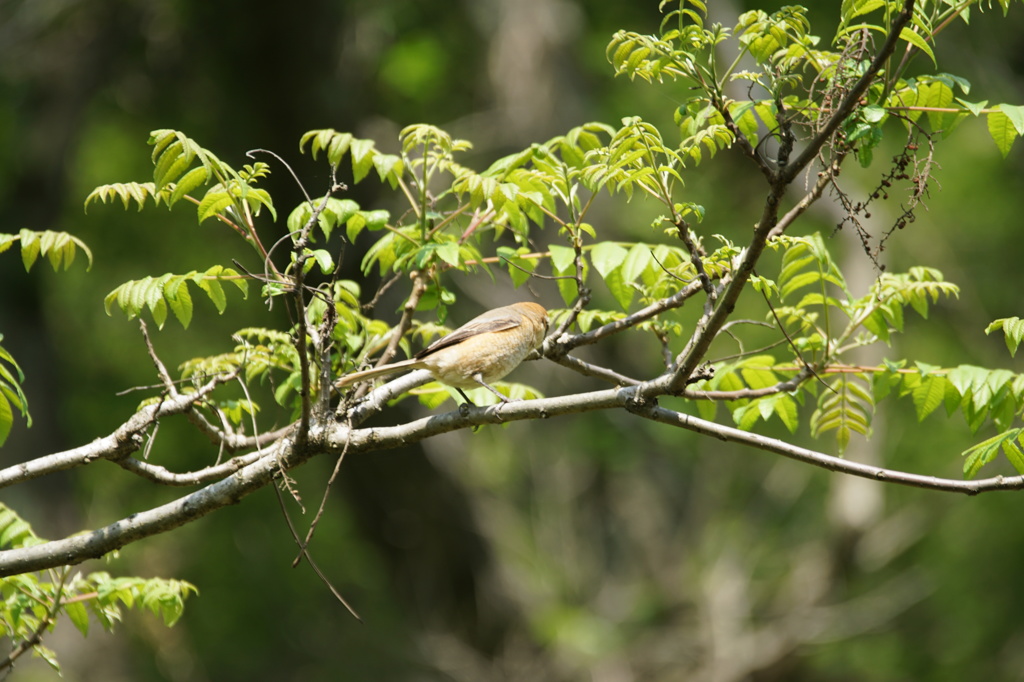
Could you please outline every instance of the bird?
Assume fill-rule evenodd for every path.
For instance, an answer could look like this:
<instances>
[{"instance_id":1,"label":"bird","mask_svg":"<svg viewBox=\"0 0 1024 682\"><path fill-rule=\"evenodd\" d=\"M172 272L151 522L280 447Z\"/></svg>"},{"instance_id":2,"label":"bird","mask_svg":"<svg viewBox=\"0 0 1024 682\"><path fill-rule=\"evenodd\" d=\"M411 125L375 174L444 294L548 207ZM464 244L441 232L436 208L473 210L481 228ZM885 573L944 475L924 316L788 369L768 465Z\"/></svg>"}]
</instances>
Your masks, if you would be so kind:
<instances>
[{"instance_id":1,"label":"bird","mask_svg":"<svg viewBox=\"0 0 1024 682\"><path fill-rule=\"evenodd\" d=\"M339 388L361 381L411 369L427 369L435 379L456 389L467 402L471 402L462 389L485 387L505 403L512 401L490 384L504 377L513 370L534 350L540 346L547 333L549 324L547 310L539 304L532 302L519 302L509 305L492 309L474 318L449 334L438 339L409 359L346 375L336 383Z\"/></svg>"}]
</instances>

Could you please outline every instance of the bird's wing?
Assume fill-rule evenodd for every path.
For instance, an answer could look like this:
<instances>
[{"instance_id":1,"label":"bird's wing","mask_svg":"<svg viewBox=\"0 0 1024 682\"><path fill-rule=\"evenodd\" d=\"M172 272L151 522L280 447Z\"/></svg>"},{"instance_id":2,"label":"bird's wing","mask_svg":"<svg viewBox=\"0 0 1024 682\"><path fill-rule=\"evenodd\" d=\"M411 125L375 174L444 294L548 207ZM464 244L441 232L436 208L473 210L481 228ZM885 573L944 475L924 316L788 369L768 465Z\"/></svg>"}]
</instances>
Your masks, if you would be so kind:
<instances>
[{"instance_id":1,"label":"bird's wing","mask_svg":"<svg viewBox=\"0 0 1024 682\"><path fill-rule=\"evenodd\" d=\"M483 317L472 320L449 334L435 341L415 355L414 359L421 359L444 348L453 346L471 337L486 333L496 332L511 329L521 325L521 317L514 315L502 315L494 317Z\"/></svg>"}]
</instances>

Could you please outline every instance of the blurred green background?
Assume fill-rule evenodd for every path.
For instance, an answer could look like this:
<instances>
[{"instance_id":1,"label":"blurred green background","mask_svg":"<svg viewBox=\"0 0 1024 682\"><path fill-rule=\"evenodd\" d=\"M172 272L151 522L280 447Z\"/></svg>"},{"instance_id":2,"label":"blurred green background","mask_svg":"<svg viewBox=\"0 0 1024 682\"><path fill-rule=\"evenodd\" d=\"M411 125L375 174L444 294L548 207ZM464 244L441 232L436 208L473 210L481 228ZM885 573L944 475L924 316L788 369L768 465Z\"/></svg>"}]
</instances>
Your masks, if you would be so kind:
<instances>
[{"instance_id":1,"label":"blurred green background","mask_svg":"<svg viewBox=\"0 0 1024 682\"><path fill-rule=\"evenodd\" d=\"M86 640L65 622L47 642L59 652L66 680L677 680L1024 680L1024 532L1013 519L1022 506L1015 493L966 498L863 482L610 413L453 434L414 448L346 461L312 549L322 568L366 619L354 622L306 566L290 568L295 549L270 489L181 530L126 548L113 563L93 562L86 569L187 579L200 588L174 629L133 612L113 636L95 629ZM300 134L321 126L350 131L392 151L402 126L428 121L476 144L466 163L483 169L492 159L591 120L611 122L635 113L670 128L673 109L688 96L683 85L650 86L613 79L603 50L615 29L657 30L657 3L596 0L320 0L286 3L191 0L0 0L0 230L69 230L92 246L97 265L56 275L39 266L28 276L14 253L0 259L0 332L24 368L35 427L19 425L0 455L4 466L105 435L133 410L141 394L114 395L155 379L135 322L103 314L102 296L126 279L207 267L235 256L231 234L196 222L189 210L136 212L98 206L83 214L82 199L96 184L150 178L148 131L178 128L238 167L250 148L272 149L286 158L313 194L327 187L326 167L297 153ZM982 333L993 318L1020 314L1022 144L1003 161L978 119L939 146L937 182L917 221L890 241L883 259L892 269L931 264L962 286L961 299L937 305L927 323L914 317L888 357L909 357L944 366L968 363L1019 368L999 339ZM99 525L180 495L132 478L113 465L103 464L5 491L4 498L48 538ZM970 30L958 24L942 36L940 67L972 81L971 100L1022 103L1024 10L1015 6L1005 21L998 10L973 14ZM916 425L912 405L890 403L876 421L873 440L854 443L847 456L912 471L959 477L962 449L984 437L938 415ZM687 198L709 208L705 229L741 239L761 209L759 176L738 158L722 155L688 175ZM243 326L284 323L254 297L221 317L203 300L187 333L170 324L153 339L167 364L228 349L230 333ZM607 202L593 222L602 236L651 241L652 206ZM166 424L152 456L179 467L206 461L209 446L188 429ZM512 297L507 279L481 281L457 280L456 322ZM636 374L657 371L657 344L629 339L586 352ZM872 276L871 265L824 205L799 230L821 230L844 255L847 271ZM595 386L565 370L531 364L512 376L552 395ZM334 463L317 460L296 473L308 521ZM282 214L303 195L277 166L268 185ZM394 207L396 198L367 181L350 192L365 208ZM729 25L748 5L772 10L782 5L711 1L711 19ZM19 664L12 680L57 679L43 664ZM814 31L828 39L836 8L814 5ZM874 186L874 175L850 171L842 176L852 192ZM557 294L542 283L531 287L543 302L559 306ZM879 231L899 207L874 210ZM390 419L422 412L407 400ZM776 423L761 430L786 437Z\"/></svg>"}]
</instances>

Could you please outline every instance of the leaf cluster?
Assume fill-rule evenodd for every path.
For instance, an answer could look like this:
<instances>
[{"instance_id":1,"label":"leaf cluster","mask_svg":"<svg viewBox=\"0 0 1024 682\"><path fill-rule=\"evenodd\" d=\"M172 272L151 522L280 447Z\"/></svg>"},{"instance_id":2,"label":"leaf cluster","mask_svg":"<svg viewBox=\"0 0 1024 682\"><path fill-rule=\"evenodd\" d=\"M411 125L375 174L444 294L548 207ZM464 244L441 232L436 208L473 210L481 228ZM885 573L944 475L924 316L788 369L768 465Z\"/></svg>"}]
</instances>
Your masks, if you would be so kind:
<instances>
[{"instance_id":1,"label":"leaf cluster","mask_svg":"<svg viewBox=\"0 0 1024 682\"><path fill-rule=\"evenodd\" d=\"M105 630L111 631L122 618L124 608L137 608L150 611L168 626L174 625L183 613L185 599L197 590L192 584L181 580L154 578L114 577L106 572L95 572L85 575L79 573L71 574L71 566L38 573L25 573L0 579L0 623L4 636L13 644L12 653L0 665L0 669L12 665L17 657L28 651L45 661L59 673L60 666L54 651L41 643L42 634L51 632L61 616L67 617L83 636L87 636L92 621L98 622ZM46 542L34 534L29 524L7 506L0 502L0 550L36 545Z\"/></svg>"}]
</instances>

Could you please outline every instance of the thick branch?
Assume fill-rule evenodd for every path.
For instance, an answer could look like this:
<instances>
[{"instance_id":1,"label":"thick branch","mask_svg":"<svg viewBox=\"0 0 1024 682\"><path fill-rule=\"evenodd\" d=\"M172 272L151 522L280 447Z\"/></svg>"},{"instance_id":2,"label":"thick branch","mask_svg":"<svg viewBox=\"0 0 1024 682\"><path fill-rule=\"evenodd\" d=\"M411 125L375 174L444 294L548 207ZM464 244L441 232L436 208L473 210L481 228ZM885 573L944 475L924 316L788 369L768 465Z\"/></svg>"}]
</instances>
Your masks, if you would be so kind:
<instances>
[{"instance_id":1,"label":"thick branch","mask_svg":"<svg viewBox=\"0 0 1024 682\"><path fill-rule=\"evenodd\" d=\"M641 397L637 386L483 407L471 407L434 415L400 425L352 430L344 423L312 426L307 447L299 449L288 435L266 450L264 455L231 476L167 504L129 516L98 530L30 547L0 551L0 577L71 564L98 557L143 538L176 528L229 504L233 504L271 482L283 470L293 469L319 453L336 455L376 452L418 442L439 434L493 424L610 409L623 408L641 417L723 440L748 445L833 471L914 487L971 494L996 490L1024 489L1024 476L1000 477L969 481L938 478L880 468L838 458L777 440L658 407ZM669 381L668 375L650 384L665 389Z\"/></svg>"},{"instance_id":2,"label":"thick branch","mask_svg":"<svg viewBox=\"0 0 1024 682\"><path fill-rule=\"evenodd\" d=\"M176 528L229 504L236 503L249 494L271 482L275 474L279 471L278 458L294 455L291 440L283 439L273 446L268 454L230 477L166 504L132 515L97 530L29 547L0 551L0 577L65 565L77 564L87 559L100 557L138 540ZM288 463L297 465L299 458L293 456Z\"/></svg>"},{"instance_id":3,"label":"thick branch","mask_svg":"<svg viewBox=\"0 0 1024 682\"><path fill-rule=\"evenodd\" d=\"M390 380L370 392L353 406L342 403L336 416L339 421L344 421L354 427L359 425L385 408L387 403L410 390L433 380L432 376L428 370L415 370L409 373Z\"/></svg>"},{"instance_id":4,"label":"thick branch","mask_svg":"<svg viewBox=\"0 0 1024 682\"><path fill-rule=\"evenodd\" d=\"M144 538L174 529L227 505L239 502L242 498L271 483L281 470L290 470L319 453L326 452L336 455L345 450L350 454L393 448L441 433L477 426L621 406L629 395L614 389L599 392L449 412L398 426L350 431L346 424L332 424L328 429L314 423L308 435L307 447L299 449L290 437L283 438L265 451L264 455L231 476L171 502L127 517L97 530L29 547L0 551L0 577L77 563L98 557Z\"/></svg>"}]
</instances>

